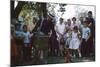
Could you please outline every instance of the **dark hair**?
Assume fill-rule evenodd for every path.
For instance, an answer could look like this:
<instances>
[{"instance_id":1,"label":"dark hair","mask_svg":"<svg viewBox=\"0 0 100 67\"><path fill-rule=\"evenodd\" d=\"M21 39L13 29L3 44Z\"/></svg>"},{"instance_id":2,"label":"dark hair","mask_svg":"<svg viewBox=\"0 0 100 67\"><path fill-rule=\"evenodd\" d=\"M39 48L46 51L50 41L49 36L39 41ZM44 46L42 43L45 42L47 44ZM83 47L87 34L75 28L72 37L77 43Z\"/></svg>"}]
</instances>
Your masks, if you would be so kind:
<instances>
[{"instance_id":1,"label":"dark hair","mask_svg":"<svg viewBox=\"0 0 100 67\"><path fill-rule=\"evenodd\" d=\"M91 19L87 17L86 17L84 22L91 22Z\"/></svg>"},{"instance_id":2,"label":"dark hair","mask_svg":"<svg viewBox=\"0 0 100 67\"><path fill-rule=\"evenodd\" d=\"M23 29L26 27L27 29L27 25L25 25L24 24Z\"/></svg>"},{"instance_id":3,"label":"dark hair","mask_svg":"<svg viewBox=\"0 0 100 67\"><path fill-rule=\"evenodd\" d=\"M72 21L69 19L67 19L67 21Z\"/></svg>"},{"instance_id":4,"label":"dark hair","mask_svg":"<svg viewBox=\"0 0 100 67\"><path fill-rule=\"evenodd\" d=\"M72 20L74 20L74 18L76 22L76 18L77 17L73 17Z\"/></svg>"},{"instance_id":5,"label":"dark hair","mask_svg":"<svg viewBox=\"0 0 100 67\"><path fill-rule=\"evenodd\" d=\"M85 20L84 23L84 24L88 25L90 21Z\"/></svg>"},{"instance_id":6,"label":"dark hair","mask_svg":"<svg viewBox=\"0 0 100 67\"><path fill-rule=\"evenodd\" d=\"M73 29L75 30L78 30L78 27L76 26L75 25Z\"/></svg>"},{"instance_id":7,"label":"dark hair","mask_svg":"<svg viewBox=\"0 0 100 67\"><path fill-rule=\"evenodd\" d=\"M60 18L60 20L63 20L63 18Z\"/></svg>"},{"instance_id":8,"label":"dark hair","mask_svg":"<svg viewBox=\"0 0 100 67\"><path fill-rule=\"evenodd\" d=\"M20 28L21 24L17 23L15 25L15 31L19 25Z\"/></svg>"},{"instance_id":9,"label":"dark hair","mask_svg":"<svg viewBox=\"0 0 100 67\"><path fill-rule=\"evenodd\" d=\"M88 11L89 14L92 14L92 11Z\"/></svg>"}]
</instances>

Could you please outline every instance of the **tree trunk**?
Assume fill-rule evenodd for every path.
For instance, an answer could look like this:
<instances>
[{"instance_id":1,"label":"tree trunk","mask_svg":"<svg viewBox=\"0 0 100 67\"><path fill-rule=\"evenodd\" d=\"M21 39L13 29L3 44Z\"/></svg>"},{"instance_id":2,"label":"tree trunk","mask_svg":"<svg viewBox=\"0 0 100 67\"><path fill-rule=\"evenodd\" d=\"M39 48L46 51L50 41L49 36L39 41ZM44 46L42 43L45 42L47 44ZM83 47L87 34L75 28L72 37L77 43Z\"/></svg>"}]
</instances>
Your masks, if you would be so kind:
<instances>
[{"instance_id":1,"label":"tree trunk","mask_svg":"<svg viewBox=\"0 0 100 67\"><path fill-rule=\"evenodd\" d=\"M11 18L15 17L14 16L14 1L11 1L10 6L10 11L11 9L10 13L11 11L10 15L11 13Z\"/></svg>"},{"instance_id":2,"label":"tree trunk","mask_svg":"<svg viewBox=\"0 0 100 67\"><path fill-rule=\"evenodd\" d=\"M46 3L41 3L41 8L43 13L43 17L47 17L47 14Z\"/></svg>"},{"instance_id":3,"label":"tree trunk","mask_svg":"<svg viewBox=\"0 0 100 67\"><path fill-rule=\"evenodd\" d=\"M23 1L18 1L18 4L14 10L14 1L11 1L11 18L13 18L17 19L19 15L21 10L22 10L22 8L25 4L25 2Z\"/></svg>"}]
</instances>

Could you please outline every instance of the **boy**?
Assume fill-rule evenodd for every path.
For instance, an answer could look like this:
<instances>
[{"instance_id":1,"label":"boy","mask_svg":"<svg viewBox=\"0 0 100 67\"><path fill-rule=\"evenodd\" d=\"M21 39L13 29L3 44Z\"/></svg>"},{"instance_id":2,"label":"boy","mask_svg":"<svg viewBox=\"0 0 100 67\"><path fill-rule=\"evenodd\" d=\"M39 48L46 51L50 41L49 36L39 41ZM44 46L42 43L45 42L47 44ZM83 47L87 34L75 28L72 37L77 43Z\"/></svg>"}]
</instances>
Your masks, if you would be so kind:
<instances>
[{"instance_id":1,"label":"boy","mask_svg":"<svg viewBox=\"0 0 100 67\"><path fill-rule=\"evenodd\" d=\"M87 44L91 34L90 28L88 26L88 21L84 21L84 26L82 30L82 40L81 49L82 57L87 57L88 55L88 50L89 52L88 45L90 44Z\"/></svg>"}]
</instances>

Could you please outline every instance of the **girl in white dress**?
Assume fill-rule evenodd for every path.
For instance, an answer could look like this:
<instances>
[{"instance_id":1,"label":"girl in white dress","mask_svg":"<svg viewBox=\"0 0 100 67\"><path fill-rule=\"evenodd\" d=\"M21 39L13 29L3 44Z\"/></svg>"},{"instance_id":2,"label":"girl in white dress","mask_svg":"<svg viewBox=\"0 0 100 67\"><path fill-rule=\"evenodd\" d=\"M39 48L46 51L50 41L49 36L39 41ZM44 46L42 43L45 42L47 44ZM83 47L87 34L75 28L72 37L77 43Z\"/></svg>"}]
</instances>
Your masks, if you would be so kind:
<instances>
[{"instance_id":1,"label":"girl in white dress","mask_svg":"<svg viewBox=\"0 0 100 67\"><path fill-rule=\"evenodd\" d=\"M76 25L73 29L72 33L71 34L71 40L70 41L69 48L71 51L71 55L75 57L76 55L77 57L77 53L80 58L81 56L81 54L79 48L80 44L80 40L79 37L80 39L79 34L80 36L78 29L78 27Z\"/></svg>"}]
</instances>

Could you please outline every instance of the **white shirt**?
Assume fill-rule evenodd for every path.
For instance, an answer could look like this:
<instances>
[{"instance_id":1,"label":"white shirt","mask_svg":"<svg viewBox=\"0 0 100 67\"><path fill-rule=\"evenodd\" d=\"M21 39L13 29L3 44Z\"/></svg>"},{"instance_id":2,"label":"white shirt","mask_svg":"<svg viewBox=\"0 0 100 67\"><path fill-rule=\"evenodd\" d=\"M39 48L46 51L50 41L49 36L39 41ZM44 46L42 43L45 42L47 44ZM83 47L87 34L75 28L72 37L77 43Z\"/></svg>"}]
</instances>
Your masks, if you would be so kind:
<instances>
[{"instance_id":1,"label":"white shirt","mask_svg":"<svg viewBox=\"0 0 100 67\"><path fill-rule=\"evenodd\" d=\"M90 31L91 33L90 28L86 27L83 27L82 32L82 38L86 39L87 40L89 36Z\"/></svg>"},{"instance_id":2,"label":"white shirt","mask_svg":"<svg viewBox=\"0 0 100 67\"><path fill-rule=\"evenodd\" d=\"M62 34L64 34L65 30L65 24L63 22L62 24L58 23L56 24L57 30L57 31L61 33Z\"/></svg>"}]
</instances>

